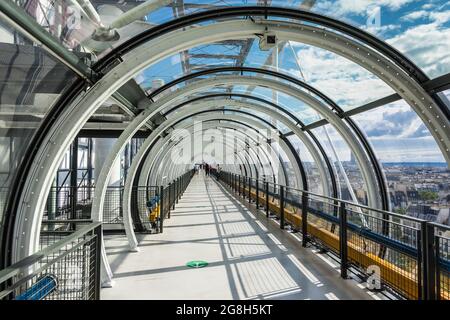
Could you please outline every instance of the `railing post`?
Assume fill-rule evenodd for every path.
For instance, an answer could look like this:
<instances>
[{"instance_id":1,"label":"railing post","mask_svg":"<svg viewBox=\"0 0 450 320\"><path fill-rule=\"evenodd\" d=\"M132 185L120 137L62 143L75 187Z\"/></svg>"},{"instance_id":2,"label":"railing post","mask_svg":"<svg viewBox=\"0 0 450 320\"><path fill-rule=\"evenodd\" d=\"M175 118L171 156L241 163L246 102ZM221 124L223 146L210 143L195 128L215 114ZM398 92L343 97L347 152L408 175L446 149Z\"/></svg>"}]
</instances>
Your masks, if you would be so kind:
<instances>
[{"instance_id":1,"label":"railing post","mask_svg":"<svg viewBox=\"0 0 450 320\"><path fill-rule=\"evenodd\" d=\"M340 202L339 212L339 216L340 226L339 230L340 234L339 241L340 239L340 248L341 268L341 277L345 279L349 278L348 277L347 272L348 261L347 248L347 213L344 202Z\"/></svg>"},{"instance_id":2,"label":"railing post","mask_svg":"<svg viewBox=\"0 0 450 320\"><path fill-rule=\"evenodd\" d=\"M95 292L94 293L94 300L100 300L101 277L101 262L102 256L101 252L102 248L102 238L103 234L102 229L102 225L100 225L94 229L94 233L96 237L96 246L95 251L96 249L95 258L95 280L94 288Z\"/></svg>"},{"instance_id":3,"label":"railing post","mask_svg":"<svg viewBox=\"0 0 450 320\"><path fill-rule=\"evenodd\" d=\"M435 247L435 242L434 226L425 221L421 223L421 248L422 276L422 300L436 300L436 270Z\"/></svg>"},{"instance_id":4,"label":"railing post","mask_svg":"<svg viewBox=\"0 0 450 320\"><path fill-rule=\"evenodd\" d=\"M302 246L305 247L306 247L308 241L307 228L307 223L308 203L308 197L306 193L304 192L302 192Z\"/></svg>"},{"instance_id":5,"label":"railing post","mask_svg":"<svg viewBox=\"0 0 450 320\"><path fill-rule=\"evenodd\" d=\"M246 194L245 189L246 189L247 181L247 177L245 176L243 176L243 181L242 196L245 201Z\"/></svg>"},{"instance_id":6,"label":"railing post","mask_svg":"<svg viewBox=\"0 0 450 320\"><path fill-rule=\"evenodd\" d=\"M241 177L239 174L238 179L238 194L240 197L241 193Z\"/></svg>"},{"instance_id":7,"label":"railing post","mask_svg":"<svg viewBox=\"0 0 450 320\"><path fill-rule=\"evenodd\" d=\"M173 182L174 186L174 210L175 208L175 204L178 203L178 191L179 193L178 186L178 182L176 178Z\"/></svg>"},{"instance_id":8,"label":"railing post","mask_svg":"<svg viewBox=\"0 0 450 320\"><path fill-rule=\"evenodd\" d=\"M268 219L269 215L269 183L267 180L265 183L265 194L266 210L266 216Z\"/></svg>"},{"instance_id":9,"label":"railing post","mask_svg":"<svg viewBox=\"0 0 450 320\"><path fill-rule=\"evenodd\" d=\"M280 185L279 186L279 196L280 214L280 229L284 229L285 222L284 203L285 192L284 186Z\"/></svg>"},{"instance_id":10,"label":"railing post","mask_svg":"<svg viewBox=\"0 0 450 320\"><path fill-rule=\"evenodd\" d=\"M181 179L179 176L176 180L177 191L176 192L176 201L177 205L180 197L181 189L181 185L180 183Z\"/></svg>"},{"instance_id":11,"label":"railing post","mask_svg":"<svg viewBox=\"0 0 450 320\"><path fill-rule=\"evenodd\" d=\"M440 258L440 243L439 238L436 234L434 237L435 257L435 270L436 268L435 277L435 284L436 300L441 300L441 284L440 265L439 266Z\"/></svg>"},{"instance_id":12,"label":"railing post","mask_svg":"<svg viewBox=\"0 0 450 320\"><path fill-rule=\"evenodd\" d=\"M256 207L257 211L259 208L259 181L257 178L255 181L255 185L256 189L255 187L256 197L255 201L256 203Z\"/></svg>"},{"instance_id":13,"label":"railing post","mask_svg":"<svg viewBox=\"0 0 450 320\"><path fill-rule=\"evenodd\" d=\"M248 200L250 204L251 202L252 199L251 198L251 177L248 177Z\"/></svg>"},{"instance_id":14,"label":"railing post","mask_svg":"<svg viewBox=\"0 0 450 320\"><path fill-rule=\"evenodd\" d=\"M175 208L175 204L178 203L178 191L179 193L178 187L178 183L176 179L173 181L174 187L174 210Z\"/></svg>"},{"instance_id":15,"label":"railing post","mask_svg":"<svg viewBox=\"0 0 450 320\"><path fill-rule=\"evenodd\" d=\"M175 208L176 198L176 184L175 180L173 180L172 185L173 190L172 191L173 196L172 203L172 210L176 209Z\"/></svg>"},{"instance_id":16,"label":"railing post","mask_svg":"<svg viewBox=\"0 0 450 320\"><path fill-rule=\"evenodd\" d=\"M160 211L160 215L159 232L162 233L163 231L164 213L164 187L162 186L160 186L160 205L159 207Z\"/></svg>"},{"instance_id":17,"label":"railing post","mask_svg":"<svg viewBox=\"0 0 450 320\"><path fill-rule=\"evenodd\" d=\"M171 210L172 206L172 184L173 183L169 182L168 187L168 203L167 214L167 218L170 218L170 214L172 209Z\"/></svg>"}]
</instances>

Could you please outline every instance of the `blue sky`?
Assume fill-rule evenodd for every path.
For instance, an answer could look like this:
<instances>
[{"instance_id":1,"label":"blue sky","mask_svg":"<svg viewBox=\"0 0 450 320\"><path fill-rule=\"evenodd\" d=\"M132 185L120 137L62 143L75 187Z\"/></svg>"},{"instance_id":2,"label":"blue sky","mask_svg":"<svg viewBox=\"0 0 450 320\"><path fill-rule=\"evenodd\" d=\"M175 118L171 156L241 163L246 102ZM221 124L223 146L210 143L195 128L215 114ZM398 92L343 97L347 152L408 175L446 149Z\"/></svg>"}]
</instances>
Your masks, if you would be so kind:
<instances>
[{"instance_id":1,"label":"blue sky","mask_svg":"<svg viewBox=\"0 0 450 320\"><path fill-rule=\"evenodd\" d=\"M352 0L322 1L318 0L312 10L319 13L330 15L367 31L386 41L406 55L432 78L450 72L450 2L442 0L436 1L390 0ZM361 67L341 57L321 49L301 44L293 43L294 52L287 48L280 56L280 69L304 79L328 95L345 109L350 109L393 93L392 89ZM355 117L368 136L381 160L386 162L415 161L440 162L443 158L434 141L420 119L402 100ZM137 78L138 82L144 81L148 84L155 78L160 78L167 82L181 75L180 55L176 55L161 62L144 72ZM267 52L260 52L255 42L246 65L253 66L260 66L267 56ZM280 102L298 109L299 115L315 118L308 110L297 101L291 101L281 98ZM160 22L169 20L172 13L171 9L164 8L150 16L150 20ZM349 159L350 155L338 135L333 135L338 151L343 159ZM203 46L193 49L199 52L224 52L230 48L215 46ZM298 5L301 1L275 0L274 5ZM298 58L302 69L300 73L295 62L294 51ZM223 1L230 4L243 3L245 1ZM202 60L197 62L208 63L218 62ZM255 1L246 1L250 6ZM268 95L263 91L255 93Z\"/></svg>"}]
</instances>

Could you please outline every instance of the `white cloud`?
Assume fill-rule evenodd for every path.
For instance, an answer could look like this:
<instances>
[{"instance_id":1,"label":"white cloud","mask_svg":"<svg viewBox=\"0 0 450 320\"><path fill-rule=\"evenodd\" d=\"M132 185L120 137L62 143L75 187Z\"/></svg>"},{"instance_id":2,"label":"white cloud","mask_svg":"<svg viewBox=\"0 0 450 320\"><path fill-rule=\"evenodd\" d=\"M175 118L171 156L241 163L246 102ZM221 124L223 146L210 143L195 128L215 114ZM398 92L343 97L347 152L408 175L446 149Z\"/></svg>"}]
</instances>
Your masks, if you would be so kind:
<instances>
[{"instance_id":1,"label":"white cloud","mask_svg":"<svg viewBox=\"0 0 450 320\"><path fill-rule=\"evenodd\" d=\"M322 12L326 12L331 15L334 16L353 14L361 15L365 14L369 11L374 7L384 7L390 10L394 11L399 9L406 4L413 2L415 0L340 0L336 1L322 1L317 3L314 8Z\"/></svg>"},{"instance_id":2,"label":"white cloud","mask_svg":"<svg viewBox=\"0 0 450 320\"><path fill-rule=\"evenodd\" d=\"M368 133L374 132L369 136L378 156L384 161L444 161L441 153L435 141L423 124L422 120L414 113L406 103L400 101L385 107L375 109L370 112L358 115L358 122L363 130ZM340 103L349 107L353 107L389 94L391 90L387 85L364 69L346 59L320 49L307 46L296 45L301 66L307 81ZM427 19L428 24L414 26L386 41L409 57L432 78L450 72L450 29L444 26L450 19L450 10L444 11L442 7L433 11L435 6L427 5L418 10L408 13L398 21L414 21L420 19ZM393 11L412 1L346 1L342 0L318 2L315 8L319 11L331 16L340 17L345 20L348 14L368 15L371 5L378 5ZM343 159L348 159L349 155L348 149L335 132L330 132L340 154ZM392 24L373 29L367 28L369 32L379 35L387 31L397 30L402 27L397 24Z\"/></svg>"},{"instance_id":3,"label":"white cloud","mask_svg":"<svg viewBox=\"0 0 450 320\"><path fill-rule=\"evenodd\" d=\"M402 21L407 21L411 22L420 19L425 19L423 18L429 19L432 23L436 25L436 27L440 26L449 21L450 21L450 10L442 11L441 11L440 11L418 10L420 11L414 11L409 13L402 17L401 18Z\"/></svg>"},{"instance_id":4,"label":"white cloud","mask_svg":"<svg viewBox=\"0 0 450 320\"><path fill-rule=\"evenodd\" d=\"M406 55L427 73L431 78L441 75L450 71L450 28L437 28L436 23L434 23L414 27L407 30L405 32L387 40L387 42Z\"/></svg>"},{"instance_id":5,"label":"white cloud","mask_svg":"<svg viewBox=\"0 0 450 320\"><path fill-rule=\"evenodd\" d=\"M298 58L307 82L310 83L328 95L340 105L345 108L357 107L363 104L377 99L393 93L393 90L377 77L358 65L346 59L335 54L322 49L305 45L293 44L297 50ZM295 70L290 71L300 77L299 72Z\"/></svg>"},{"instance_id":6,"label":"white cloud","mask_svg":"<svg viewBox=\"0 0 450 320\"><path fill-rule=\"evenodd\" d=\"M438 12L434 11L429 13L429 18L435 23L439 25L441 25L449 21L450 21L450 10L445 10L447 11Z\"/></svg>"},{"instance_id":7,"label":"white cloud","mask_svg":"<svg viewBox=\"0 0 450 320\"><path fill-rule=\"evenodd\" d=\"M404 101L400 101L372 110L369 112L359 114L353 117L361 128L369 138L379 159L385 162L412 161L425 161L436 161L440 162L444 161L442 154L435 141L427 129L423 127L423 123L421 120Z\"/></svg>"},{"instance_id":8,"label":"white cloud","mask_svg":"<svg viewBox=\"0 0 450 320\"><path fill-rule=\"evenodd\" d=\"M406 21L413 21L418 19L425 18L429 17L429 12L425 10L418 10L420 11L415 11L408 14L402 17L401 16L401 20Z\"/></svg>"},{"instance_id":9,"label":"white cloud","mask_svg":"<svg viewBox=\"0 0 450 320\"><path fill-rule=\"evenodd\" d=\"M401 25L397 24L390 24L388 25L374 26L370 25L366 26L361 26L361 30L362 29L380 38L385 38L385 36L386 32L400 29L401 27Z\"/></svg>"},{"instance_id":10,"label":"white cloud","mask_svg":"<svg viewBox=\"0 0 450 320\"><path fill-rule=\"evenodd\" d=\"M434 4L428 3L429 4L424 4L422 7L422 9L429 10L427 9L431 9L435 7Z\"/></svg>"}]
</instances>

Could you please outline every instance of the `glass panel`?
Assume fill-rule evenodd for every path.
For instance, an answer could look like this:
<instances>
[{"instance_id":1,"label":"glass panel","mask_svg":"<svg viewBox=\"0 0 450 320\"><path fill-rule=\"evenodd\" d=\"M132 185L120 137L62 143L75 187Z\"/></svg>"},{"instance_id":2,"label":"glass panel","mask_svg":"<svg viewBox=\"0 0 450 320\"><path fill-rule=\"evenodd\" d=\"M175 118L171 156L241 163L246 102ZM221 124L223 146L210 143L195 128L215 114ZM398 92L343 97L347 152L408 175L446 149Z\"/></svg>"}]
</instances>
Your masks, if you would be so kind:
<instances>
[{"instance_id":1,"label":"glass panel","mask_svg":"<svg viewBox=\"0 0 450 320\"><path fill-rule=\"evenodd\" d=\"M96 29L100 27L101 23L97 13L93 14L88 14L88 10L87 6L83 9L76 0L36 0L32 1L26 0L16 0L15 2L20 6L29 17L36 21L39 25L59 42L63 46L72 51L82 52L93 50L93 45L87 42L92 42L91 37ZM108 46L107 42L101 41L102 47Z\"/></svg>"},{"instance_id":2,"label":"glass panel","mask_svg":"<svg viewBox=\"0 0 450 320\"><path fill-rule=\"evenodd\" d=\"M261 112L259 112L249 108L244 108L240 107L239 110L241 110L249 114L244 114L239 112L235 112L230 110L227 110L222 113L227 114L233 114L247 118L251 120L254 120L261 123L261 124L264 128L268 127L268 123L273 126L282 133L284 134L290 131L284 124L280 122L266 114ZM263 119L261 120L260 120L256 118L257 117ZM251 116L252 114L256 116L256 117L255 117ZM267 123L263 122L266 121Z\"/></svg>"},{"instance_id":3,"label":"glass panel","mask_svg":"<svg viewBox=\"0 0 450 320\"><path fill-rule=\"evenodd\" d=\"M394 211L404 214L438 222L449 223L448 218L450 194L450 174L443 156L434 139L417 114L402 100L352 117L366 134L382 164L388 182L391 202Z\"/></svg>"},{"instance_id":4,"label":"glass panel","mask_svg":"<svg viewBox=\"0 0 450 320\"><path fill-rule=\"evenodd\" d=\"M6 202L11 184L20 165L33 135L50 108L57 100L66 87L73 83L76 78L74 74L64 66L55 60L39 47L34 45L31 41L10 28L0 20L0 76L1 80L0 85L0 152L2 156L0 162L0 226L2 226Z\"/></svg>"},{"instance_id":5,"label":"glass panel","mask_svg":"<svg viewBox=\"0 0 450 320\"><path fill-rule=\"evenodd\" d=\"M307 105L302 101L286 94L281 92L278 92L269 88L263 87L250 88L249 86L233 86L232 92L251 94L251 95L263 98L280 106L292 113L302 122L306 125L319 120L322 118L316 111Z\"/></svg>"},{"instance_id":6,"label":"glass panel","mask_svg":"<svg viewBox=\"0 0 450 320\"><path fill-rule=\"evenodd\" d=\"M450 72L450 3L445 0L424 0L419 1L317 1L312 10L349 23L373 34L382 40L386 41L413 61L431 78Z\"/></svg>"},{"instance_id":7,"label":"glass panel","mask_svg":"<svg viewBox=\"0 0 450 320\"><path fill-rule=\"evenodd\" d=\"M450 110L450 89L439 93L438 94L442 100L449 110Z\"/></svg>"},{"instance_id":8,"label":"glass panel","mask_svg":"<svg viewBox=\"0 0 450 320\"><path fill-rule=\"evenodd\" d=\"M328 51L315 47L298 43L292 42L292 45L298 57L301 72L296 72L301 74L304 80L325 94L337 103L342 109L347 110L354 108L394 93L392 89L381 80L360 66L343 57Z\"/></svg>"},{"instance_id":9,"label":"glass panel","mask_svg":"<svg viewBox=\"0 0 450 320\"><path fill-rule=\"evenodd\" d=\"M254 89L247 86L238 86L226 87L222 86L220 87L210 88L208 91L188 96L182 100L186 100L201 96L218 93L231 94L229 93L244 94L264 99L266 101L275 103L291 113L300 120L303 124L307 125L313 122L320 120L321 116L316 113L316 111L306 105L306 104L299 100L291 97L283 93L277 92L268 88L258 87ZM289 118L291 118L288 115L280 111L269 105L265 104L265 106L267 106ZM264 104L264 103L251 99L246 100L251 103ZM239 101L245 101L246 99L235 96L233 99ZM166 107L163 111L163 113L173 108L173 105ZM227 95L222 98L227 98ZM177 102L181 102L181 100Z\"/></svg>"},{"instance_id":10,"label":"glass panel","mask_svg":"<svg viewBox=\"0 0 450 320\"><path fill-rule=\"evenodd\" d=\"M278 157L281 161L281 168L278 163L274 164L274 169L278 170L278 174L275 183L285 184L281 181L283 167L285 172L287 185L295 188L298 187L296 181L294 172L293 165L286 154L283 149L278 142L272 142L271 145L273 149L277 154Z\"/></svg>"},{"instance_id":11,"label":"glass panel","mask_svg":"<svg viewBox=\"0 0 450 320\"><path fill-rule=\"evenodd\" d=\"M219 1L181 1L177 0L165 1L165 6L154 5L155 2L138 0L124 1L118 1L93 0L87 1L90 5L81 5L77 0L15 0L17 4L23 8L26 13L62 44L69 49L79 51L92 51L103 55L112 48L117 46L133 36L158 24L164 23L179 17L201 11L226 6L258 5L262 4L259 0L249 1L236 0ZM294 1L274 0L271 5L293 7L299 7L302 1Z\"/></svg>"},{"instance_id":12,"label":"glass panel","mask_svg":"<svg viewBox=\"0 0 450 320\"><path fill-rule=\"evenodd\" d=\"M49 33L70 50L95 52L99 58L112 48L117 46L133 36L154 26L188 14L226 6L235 6L262 5L260 0L235 0L219 1L194 0L184 1L174 0L162 7L155 6L141 0L119 1L90 0L91 6L81 6L76 0L15 0L19 5ZM435 77L450 72L449 58L450 42L449 28L450 24L450 6L446 0L410 1L333 1L273 0L265 2L272 6L299 8L323 14L351 24L369 32L386 41L409 57L431 77Z\"/></svg>"},{"instance_id":13,"label":"glass panel","mask_svg":"<svg viewBox=\"0 0 450 320\"><path fill-rule=\"evenodd\" d=\"M321 177L318 168L317 164L314 159L311 155L310 151L307 149L305 145L297 136L293 135L288 137L289 141L290 141L297 152L302 162L307 175L307 179L309 191L319 194L323 194L323 189ZM331 185L331 181L329 176L327 173L326 181Z\"/></svg>"},{"instance_id":14,"label":"glass panel","mask_svg":"<svg viewBox=\"0 0 450 320\"><path fill-rule=\"evenodd\" d=\"M357 200L361 204L367 204L367 190L359 167L356 161L354 154L338 132L329 124L324 126L311 130L321 143L335 168L335 171L338 175L338 182L340 190L340 194L339 198L346 200L353 201L352 197L350 193L348 184L346 182L345 175L346 175L352 188ZM340 164L341 164L344 171L341 170Z\"/></svg>"},{"instance_id":15,"label":"glass panel","mask_svg":"<svg viewBox=\"0 0 450 320\"><path fill-rule=\"evenodd\" d=\"M140 73L135 79L145 92L150 93L163 85L172 81L184 75L198 71L194 64L190 64L191 60L183 58L183 64L179 55L174 55L155 64ZM213 88L209 89L209 93L220 92L232 92L252 95L257 96L276 103L284 107L297 116L306 124L322 119L317 113L300 100L293 98L283 93L272 90L268 88L243 86L229 86L225 89L223 88L219 89ZM234 48L237 44L229 45L212 45L208 47L215 47L214 52L210 50L208 54L212 56L217 55L221 52L228 52ZM264 64L255 63L254 56L250 55L245 59L252 62L253 66L261 67ZM202 70L211 69L218 66L214 64L202 63ZM293 72L294 69L289 69L283 66L279 68L281 73ZM156 100L171 92L168 90L153 98ZM235 66L238 61L229 62L231 61L224 61L230 66ZM171 88L171 90L185 86L185 82ZM247 75L262 77L262 74L244 73ZM208 46L204 46L200 54L205 55L205 51ZM206 78L206 76L195 78L197 80ZM198 47L191 50L190 53L198 49ZM213 73L210 77L217 75ZM230 74L230 72L220 74ZM218 49L222 49L219 53ZM222 63L221 66L226 65Z\"/></svg>"},{"instance_id":16,"label":"glass panel","mask_svg":"<svg viewBox=\"0 0 450 320\"><path fill-rule=\"evenodd\" d=\"M319 48L292 42L283 48L275 61L271 55L273 51L260 51L258 41L248 40L235 40L196 47L165 59L153 65L140 73L135 79L146 92L150 93L165 84L185 75L218 67L231 66L245 66L276 70L283 74L289 74L295 78L302 80L322 91L337 103L345 110L351 109L393 93L394 91L382 81L358 65L335 54ZM305 124L321 119L317 114L301 102L287 101L284 94L276 94L269 89L257 88L247 88L247 93L268 93L274 102L277 98L280 103L302 109L309 109L308 115L302 114ZM260 77L268 77L260 74L245 73L245 74ZM172 89L186 85L182 83ZM251 51L246 52L249 45ZM372 88L368 92L366 88ZM297 53L297 58L293 55Z\"/></svg>"}]
</instances>

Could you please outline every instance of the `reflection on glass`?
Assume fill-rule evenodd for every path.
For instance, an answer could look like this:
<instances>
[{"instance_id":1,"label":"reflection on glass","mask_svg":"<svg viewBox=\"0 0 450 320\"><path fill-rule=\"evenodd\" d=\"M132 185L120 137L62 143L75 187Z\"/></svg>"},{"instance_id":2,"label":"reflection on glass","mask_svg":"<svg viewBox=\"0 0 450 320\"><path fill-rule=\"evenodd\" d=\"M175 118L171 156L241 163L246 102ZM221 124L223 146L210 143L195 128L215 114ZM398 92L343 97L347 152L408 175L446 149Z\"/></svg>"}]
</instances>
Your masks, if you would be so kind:
<instances>
[{"instance_id":1,"label":"reflection on glass","mask_svg":"<svg viewBox=\"0 0 450 320\"><path fill-rule=\"evenodd\" d=\"M322 181L317 165L311 154L304 144L297 136L293 135L288 137L289 140L298 154L306 172L309 191L319 194L323 194L323 190ZM327 176L325 181L329 181L329 176Z\"/></svg>"},{"instance_id":2,"label":"reflection on glass","mask_svg":"<svg viewBox=\"0 0 450 320\"><path fill-rule=\"evenodd\" d=\"M91 0L86 2L77 0L16 0L26 13L69 50L92 52L101 57L110 50L134 36L159 24L167 22L186 15L221 7L261 5L261 0L230 0L204 1L200 0L176 1L117 1ZM342 0L334 1L273 0L264 3L270 6L286 7L313 11L346 22L370 33L386 41L407 56L426 72L431 78L450 72L449 58L450 44L449 28L450 24L450 4L445 0L395 1L367 1L351 2Z\"/></svg>"},{"instance_id":3,"label":"reflection on glass","mask_svg":"<svg viewBox=\"0 0 450 320\"><path fill-rule=\"evenodd\" d=\"M63 90L73 82L75 75L64 66L43 51L40 47L36 46L29 40L0 21L0 70L2 82L0 84L0 152L2 156L0 162L0 226L2 225L6 201L11 184L20 165L33 135L50 108L58 98Z\"/></svg>"},{"instance_id":4,"label":"reflection on glass","mask_svg":"<svg viewBox=\"0 0 450 320\"><path fill-rule=\"evenodd\" d=\"M316 136L324 148L338 175L337 183L340 185L340 194L339 198L346 200L353 201L353 199L349 188L351 187L359 204L367 204L368 199L366 186L361 173L359 166L353 153L341 136L329 123L328 125L313 129L312 131ZM350 186L349 186L346 181L347 176ZM344 171L341 170L341 164L343 169Z\"/></svg>"}]
</instances>

